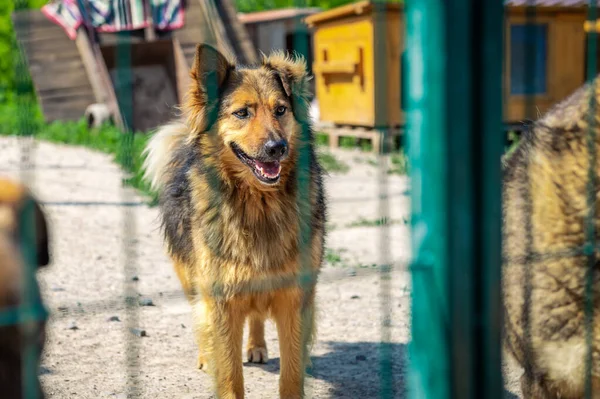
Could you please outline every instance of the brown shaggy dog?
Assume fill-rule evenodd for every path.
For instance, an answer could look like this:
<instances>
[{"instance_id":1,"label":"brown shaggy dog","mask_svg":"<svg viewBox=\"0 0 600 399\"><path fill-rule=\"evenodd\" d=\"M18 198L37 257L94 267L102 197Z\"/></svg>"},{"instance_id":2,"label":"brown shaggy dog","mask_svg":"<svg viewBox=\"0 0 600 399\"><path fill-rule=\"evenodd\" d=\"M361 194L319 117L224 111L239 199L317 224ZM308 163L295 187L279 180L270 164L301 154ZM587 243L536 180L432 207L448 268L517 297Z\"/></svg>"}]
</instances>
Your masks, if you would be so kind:
<instances>
[{"instance_id":1,"label":"brown shaggy dog","mask_svg":"<svg viewBox=\"0 0 600 399\"><path fill-rule=\"evenodd\" d=\"M20 213L26 201L33 201L35 220L35 230L37 245L37 260L38 266L46 266L49 262L47 227L44 215L41 209L29 194L25 188L14 182L0 178L0 313L14 310L21 302L21 286L25 270L25 266L21 253L20 233L23 226L20 223ZM16 319L6 324L0 324L0 397L7 399L19 399L24 397L22 388L23 380L22 371L23 359L22 350L25 340L32 339L37 351L36 356L40 355L44 347L45 335L45 321L40 321L33 337L28 338L18 326L10 323L18 321ZM40 399L44 396L38 381L36 360L35 379ZM34 298L39 298L38 284L34 284Z\"/></svg>"},{"instance_id":2,"label":"brown shaggy dog","mask_svg":"<svg viewBox=\"0 0 600 399\"><path fill-rule=\"evenodd\" d=\"M314 153L312 131L302 129L308 122L307 75L305 61L299 57L292 58L278 52L264 58L260 65L238 66L209 45L198 45L192 73L192 85L180 120L159 129L146 146L145 174L159 193L165 241L184 290L192 305L199 348L198 366L215 376L216 389L220 398L243 398L242 339L245 320L249 321L248 362L263 363L268 359L264 331L265 318L271 317L277 325L281 357L280 396L284 398L303 398L305 369L309 361L308 352L314 331L314 302L316 278L322 262L324 240L325 208L320 166Z\"/></svg>"},{"instance_id":3,"label":"brown shaggy dog","mask_svg":"<svg viewBox=\"0 0 600 399\"><path fill-rule=\"evenodd\" d=\"M600 273L598 260L589 268L586 247L586 217L590 211L587 198L588 170L593 157L588 148L588 131L592 124L596 135L594 174L596 180L592 200L596 200L593 233L598 242L600 225L598 172L600 168L600 83L597 78L592 85L586 85L553 108L526 133L515 151L505 162L504 189L504 281L506 336L507 349L525 369L521 382L524 398L583 398L587 352L585 323L586 273L591 269L594 318L592 328L592 378L594 398L600 398ZM596 100L595 110L590 109L590 99ZM526 295L525 284L529 281L530 296Z\"/></svg>"}]
</instances>

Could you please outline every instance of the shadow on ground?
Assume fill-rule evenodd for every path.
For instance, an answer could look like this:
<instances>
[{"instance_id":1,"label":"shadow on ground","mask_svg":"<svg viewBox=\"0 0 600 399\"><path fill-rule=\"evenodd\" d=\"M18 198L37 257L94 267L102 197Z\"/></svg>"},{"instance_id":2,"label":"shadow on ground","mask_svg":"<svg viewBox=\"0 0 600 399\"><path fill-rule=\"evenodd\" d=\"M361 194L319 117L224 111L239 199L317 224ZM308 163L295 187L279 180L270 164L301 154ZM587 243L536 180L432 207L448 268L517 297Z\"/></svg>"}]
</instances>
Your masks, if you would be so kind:
<instances>
[{"instance_id":1,"label":"shadow on ground","mask_svg":"<svg viewBox=\"0 0 600 399\"><path fill-rule=\"evenodd\" d=\"M371 342L359 342L355 343L339 342L324 342L330 352L323 355L312 357L313 365L312 375L317 379L327 382L330 387L325 397L330 398L375 398L380 397L381 387L385 382L380 376L380 344ZM387 348L391 354L392 371L388 376L387 380L391 387L394 398L402 398L406 396L405 386L406 364L405 358L406 348L405 344L390 344ZM245 364L245 367L260 367L271 373L279 373L280 364L278 358L273 358L265 365ZM323 397L319 395L313 397Z\"/></svg>"},{"instance_id":2,"label":"shadow on ground","mask_svg":"<svg viewBox=\"0 0 600 399\"><path fill-rule=\"evenodd\" d=\"M344 342L326 342L329 352L323 355L313 357L313 376L317 379L327 382L330 387L325 397L330 398L360 398L364 399L390 396L381 396L381 388L385 382L381 375L380 363L381 361L380 352L382 348L379 343L369 342L348 343ZM392 371L388 379L392 392L392 398L407 398L406 375L408 371L407 348L405 344L392 344L387 347L391 354L392 363L391 367ZM275 358L262 365L245 363L245 367L259 367L270 373L279 373L280 367L280 358ZM518 397L505 390L503 399L518 399ZM313 397L322 398L321 394Z\"/></svg>"}]
</instances>

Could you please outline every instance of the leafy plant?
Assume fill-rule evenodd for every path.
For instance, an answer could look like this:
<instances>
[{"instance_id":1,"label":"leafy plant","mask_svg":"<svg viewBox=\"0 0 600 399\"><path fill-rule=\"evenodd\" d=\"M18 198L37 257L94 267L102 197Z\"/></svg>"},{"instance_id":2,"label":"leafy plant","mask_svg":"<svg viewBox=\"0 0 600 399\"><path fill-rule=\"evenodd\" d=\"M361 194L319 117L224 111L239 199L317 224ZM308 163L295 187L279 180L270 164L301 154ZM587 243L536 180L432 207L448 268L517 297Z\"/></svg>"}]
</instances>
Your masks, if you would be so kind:
<instances>
[{"instance_id":1,"label":"leafy plant","mask_svg":"<svg viewBox=\"0 0 600 399\"><path fill-rule=\"evenodd\" d=\"M38 9L48 2L45 0L4 0L0 2L0 103L6 102L13 99L12 95L15 90L15 59L20 55L16 53L16 40L11 15L15 8L15 4L20 8Z\"/></svg>"}]
</instances>

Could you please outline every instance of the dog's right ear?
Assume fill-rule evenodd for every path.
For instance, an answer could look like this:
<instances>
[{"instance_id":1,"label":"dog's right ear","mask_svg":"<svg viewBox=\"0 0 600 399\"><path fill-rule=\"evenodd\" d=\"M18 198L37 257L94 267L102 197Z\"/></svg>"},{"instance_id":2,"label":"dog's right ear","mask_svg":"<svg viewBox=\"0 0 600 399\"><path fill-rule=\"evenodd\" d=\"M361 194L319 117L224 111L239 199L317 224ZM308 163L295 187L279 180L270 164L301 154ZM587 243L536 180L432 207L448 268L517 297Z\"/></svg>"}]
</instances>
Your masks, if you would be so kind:
<instances>
[{"instance_id":1,"label":"dog's right ear","mask_svg":"<svg viewBox=\"0 0 600 399\"><path fill-rule=\"evenodd\" d=\"M219 91L227 80L229 73L235 68L218 50L211 46L206 44L197 44L194 62L191 73L192 78L197 87L199 93L204 97L204 101L214 100L218 97Z\"/></svg>"}]
</instances>

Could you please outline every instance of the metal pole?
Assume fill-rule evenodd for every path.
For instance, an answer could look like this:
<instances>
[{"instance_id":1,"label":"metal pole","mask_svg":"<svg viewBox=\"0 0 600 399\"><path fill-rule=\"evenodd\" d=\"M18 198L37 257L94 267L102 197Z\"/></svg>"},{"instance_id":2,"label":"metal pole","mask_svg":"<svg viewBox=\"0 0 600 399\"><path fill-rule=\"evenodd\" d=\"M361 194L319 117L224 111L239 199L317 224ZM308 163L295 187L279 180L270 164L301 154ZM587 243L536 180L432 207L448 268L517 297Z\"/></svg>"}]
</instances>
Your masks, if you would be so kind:
<instances>
[{"instance_id":1,"label":"metal pole","mask_svg":"<svg viewBox=\"0 0 600 399\"><path fill-rule=\"evenodd\" d=\"M412 314L411 339L409 346L410 369L408 377L410 398L426 398L445 399L450 397L449 364L449 350L447 328L448 306L448 268L447 249L446 178L447 151L445 129L446 112L445 105L445 94L444 9L442 0L406 0L408 88L407 127L411 185Z\"/></svg>"},{"instance_id":2,"label":"metal pole","mask_svg":"<svg viewBox=\"0 0 600 399\"><path fill-rule=\"evenodd\" d=\"M413 260L412 265L413 298L412 309L412 340L410 346L409 390L411 398L500 398L503 392L501 365L501 156L503 151L501 85L502 79L502 26L503 4L495 0L410 1L406 4L408 48L408 132L411 180Z\"/></svg>"}]
</instances>

